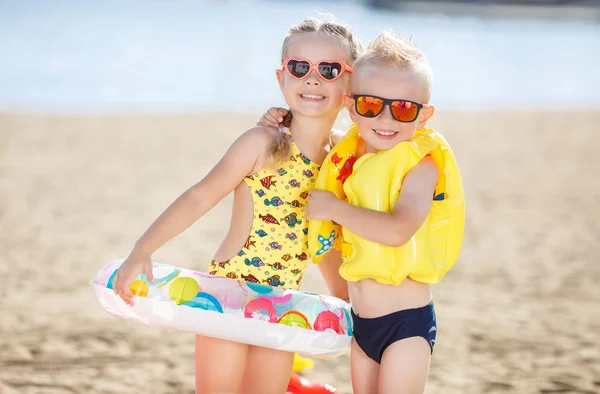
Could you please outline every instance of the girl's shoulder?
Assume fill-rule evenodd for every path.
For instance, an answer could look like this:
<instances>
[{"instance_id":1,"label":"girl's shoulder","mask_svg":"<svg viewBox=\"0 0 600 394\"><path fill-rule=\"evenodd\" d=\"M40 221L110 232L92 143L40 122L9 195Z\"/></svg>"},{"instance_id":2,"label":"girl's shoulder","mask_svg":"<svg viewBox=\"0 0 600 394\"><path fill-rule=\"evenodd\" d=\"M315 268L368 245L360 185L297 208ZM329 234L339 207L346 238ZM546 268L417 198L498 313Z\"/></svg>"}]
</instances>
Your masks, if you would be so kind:
<instances>
[{"instance_id":1,"label":"girl's shoulder","mask_svg":"<svg viewBox=\"0 0 600 394\"><path fill-rule=\"evenodd\" d=\"M251 157L254 163L250 172L248 173L254 173L264 168L270 160L271 154L270 152L280 133L279 133L278 129L271 128L264 126L256 126L247 130L239 136L230 149L233 154L234 150L239 155Z\"/></svg>"},{"instance_id":2,"label":"girl's shoulder","mask_svg":"<svg viewBox=\"0 0 600 394\"><path fill-rule=\"evenodd\" d=\"M269 148L276 140L279 134L278 130L270 127L262 126L256 126L250 129L249 129L242 133L238 139L238 142L242 144L249 149L255 149L259 152Z\"/></svg>"}]
</instances>

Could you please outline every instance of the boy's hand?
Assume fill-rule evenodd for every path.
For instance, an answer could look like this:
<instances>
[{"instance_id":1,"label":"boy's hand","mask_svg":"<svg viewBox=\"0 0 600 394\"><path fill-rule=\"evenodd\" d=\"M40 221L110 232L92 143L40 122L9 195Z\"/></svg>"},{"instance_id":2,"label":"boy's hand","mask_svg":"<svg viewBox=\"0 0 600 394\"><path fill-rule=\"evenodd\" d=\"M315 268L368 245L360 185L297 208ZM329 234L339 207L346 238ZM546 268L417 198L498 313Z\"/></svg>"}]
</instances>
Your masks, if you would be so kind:
<instances>
[{"instance_id":1,"label":"boy's hand","mask_svg":"<svg viewBox=\"0 0 600 394\"><path fill-rule=\"evenodd\" d=\"M304 209L306 213L306 219L311 220L332 220L335 206L340 203L336 196L331 192L314 189L310 192L307 202L307 204Z\"/></svg>"},{"instance_id":2,"label":"boy's hand","mask_svg":"<svg viewBox=\"0 0 600 394\"><path fill-rule=\"evenodd\" d=\"M283 108L271 107L265 112L257 124L258 126L262 126L278 128L282 121L284 116L289 112Z\"/></svg>"},{"instance_id":3,"label":"boy's hand","mask_svg":"<svg viewBox=\"0 0 600 394\"><path fill-rule=\"evenodd\" d=\"M150 256L136 256L131 254L123 263L119 268L113 284L113 288L116 294L120 296L125 303L131 306L134 306L134 296L131 291L130 286L140 273L144 273L149 283L154 283L154 280L152 270L152 262Z\"/></svg>"}]
</instances>

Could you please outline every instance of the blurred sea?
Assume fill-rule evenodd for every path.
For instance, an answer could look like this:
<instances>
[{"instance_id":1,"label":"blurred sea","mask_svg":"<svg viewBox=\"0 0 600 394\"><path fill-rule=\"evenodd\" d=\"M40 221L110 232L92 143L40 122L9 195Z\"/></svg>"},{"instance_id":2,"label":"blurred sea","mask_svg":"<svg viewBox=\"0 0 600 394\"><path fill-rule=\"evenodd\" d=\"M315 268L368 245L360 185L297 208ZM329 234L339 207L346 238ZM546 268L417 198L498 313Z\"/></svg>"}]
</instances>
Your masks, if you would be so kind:
<instances>
[{"instance_id":1,"label":"blurred sea","mask_svg":"<svg viewBox=\"0 0 600 394\"><path fill-rule=\"evenodd\" d=\"M328 12L354 27L363 40L369 41L381 30L389 28L413 35L432 63L435 73L433 104L443 109L508 109L600 107L600 24L593 22L491 19L424 14L411 14L369 9L357 1L175 0L0 0L0 111L74 112L199 112L218 110L246 112L284 104L273 73L279 65L281 43L288 28L306 16L322 16Z\"/></svg>"}]
</instances>

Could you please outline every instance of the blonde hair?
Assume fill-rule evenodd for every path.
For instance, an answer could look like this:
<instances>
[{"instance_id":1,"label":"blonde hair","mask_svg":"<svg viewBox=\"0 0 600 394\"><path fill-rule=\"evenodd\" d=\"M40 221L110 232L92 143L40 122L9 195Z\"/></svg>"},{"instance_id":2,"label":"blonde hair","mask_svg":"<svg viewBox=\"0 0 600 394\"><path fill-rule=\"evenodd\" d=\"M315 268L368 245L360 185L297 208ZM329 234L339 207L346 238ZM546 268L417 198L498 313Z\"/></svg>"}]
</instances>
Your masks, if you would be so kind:
<instances>
[{"instance_id":1,"label":"blonde hair","mask_svg":"<svg viewBox=\"0 0 600 394\"><path fill-rule=\"evenodd\" d=\"M283 61L287 56L287 52L291 41L294 36L303 33L317 33L335 39L344 45L348 52L351 66L356 61L363 49L362 43L352 31L350 27L333 20L323 21L313 18L307 18L289 29L288 33L283 42L281 60ZM269 149L269 166L275 167L290 159L292 154L291 137L288 133L281 133ZM284 118L282 124L286 127L290 127L293 115L290 109Z\"/></svg>"},{"instance_id":2,"label":"blonde hair","mask_svg":"<svg viewBox=\"0 0 600 394\"><path fill-rule=\"evenodd\" d=\"M433 70L423 52L413 43L412 38L406 39L399 33L388 31L384 31L377 36L369 45L367 49L356 61L354 67L354 73L357 75L361 68L374 63L393 67L400 70L405 70L414 72L424 85L424 98L426 104L430 100L433 81Z\"/></svg>"}]
</instances>

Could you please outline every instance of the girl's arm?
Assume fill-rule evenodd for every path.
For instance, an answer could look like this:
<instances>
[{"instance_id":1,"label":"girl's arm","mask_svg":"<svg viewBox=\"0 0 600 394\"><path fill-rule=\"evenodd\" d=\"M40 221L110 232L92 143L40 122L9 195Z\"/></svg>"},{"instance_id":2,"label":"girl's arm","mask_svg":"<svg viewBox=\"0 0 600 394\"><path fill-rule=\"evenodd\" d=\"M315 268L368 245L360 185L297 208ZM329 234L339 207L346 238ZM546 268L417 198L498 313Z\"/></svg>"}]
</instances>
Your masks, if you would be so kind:
<instances>
[{"instance_id":1,"label":"girl's arm","mask_svg":"<svg viewBox=\"0 0 600 394\"><path fill-rule=\"evenodd\" d=\"M403 181L400 195L392 211L388 213L355 206L344 201L339 200L331 193L320 191L313 191L306 208L309 213L307 219L329 219L335 221L359 236L368 240L389 246L401 246L410 240L426 219L430 211L439 173L437 166L431 158L425 158L408 173Z\"/></svg>"},{"instance_id":2,"label":"girl's arm","mask_svg":"<svg viewBox=\"0 0 600 394\"><path fill-rule=\"evenodd\" d=\"M318 266L332 296L339 298L349 303L349 296L348 292L347 281L343 279L339 273L339 269L343 261L341 256L341 252L337 250L332 250L324 255L320 262L319 260Z\"/></svg>"},{"instance_id":3,"label":"girl's arm","mask_svg":"<svg viewBox=\"0 0 600 394\"><path fill-rule=\"evenodd\" d=\"M202 216L209 211L240 184L245 176L251 173L259 158L271 141L269 133L261 128L254 128L241 135L230 147L222 158L208 174L199 182L191 187L172 203L144 233L135 245L134 252L149 256L167 242L187 229Z\"/></svg>"},{"instance_id":4,"label":"girl's arm","mask_svg":"<svg viewBox=\"0 0 600 394\"><path fill-rule=\"evenodd\" d=\"M128 257L118 270L114 285L115 292L128 304L133 305L133 295L130 290L130 285L140 273L145 273L149 282L153 283L151 255L158 249L170 240L184 231L237 187L246 175L252 172L255 166L272 141L275 131L257 127L246 132L235 141L216 165L202 180L187 190L170 205L152 224L139 239Z\"/></svg>"}]
</instances>

